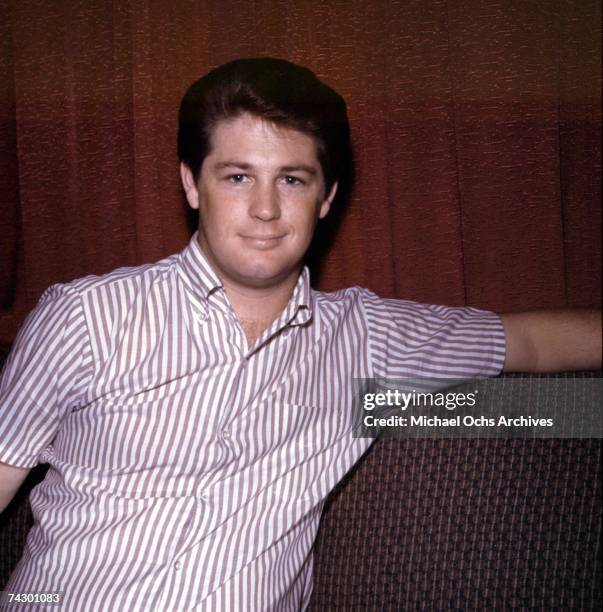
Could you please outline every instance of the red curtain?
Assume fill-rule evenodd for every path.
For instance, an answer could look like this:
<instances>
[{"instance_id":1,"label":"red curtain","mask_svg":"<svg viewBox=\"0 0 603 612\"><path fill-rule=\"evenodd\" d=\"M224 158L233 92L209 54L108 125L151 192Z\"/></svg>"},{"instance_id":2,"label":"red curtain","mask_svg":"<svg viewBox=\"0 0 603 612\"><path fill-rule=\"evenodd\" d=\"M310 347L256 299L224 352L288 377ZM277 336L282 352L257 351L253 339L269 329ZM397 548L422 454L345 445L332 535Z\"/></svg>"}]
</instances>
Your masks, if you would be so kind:
<instances>
[{"instance_id":1,"label":"red curtain","mask_svg":"<svg viewBox=\"0 0 603 612\"><path fill-rule=\"evenodd\" d=\"M358 174L350 203L320 269L317 286L327 290L355 284L368 286L380 294L436 303L467 304L503 311L544 307L600 305L601 253L600 132L600 0L401 0L333 0L317 3L306 0L177 0L173 2L145 0L82 1L0 0L1 62L0 175L0 339L9 340L46 286L88 274L101 274L117 267L156 260L185 246L190 232L178 178L175 144L177 107L188 84L212 67L238 57L265 55L282 57L308 66L348 99Z\"/></svg>"}]
</instances>

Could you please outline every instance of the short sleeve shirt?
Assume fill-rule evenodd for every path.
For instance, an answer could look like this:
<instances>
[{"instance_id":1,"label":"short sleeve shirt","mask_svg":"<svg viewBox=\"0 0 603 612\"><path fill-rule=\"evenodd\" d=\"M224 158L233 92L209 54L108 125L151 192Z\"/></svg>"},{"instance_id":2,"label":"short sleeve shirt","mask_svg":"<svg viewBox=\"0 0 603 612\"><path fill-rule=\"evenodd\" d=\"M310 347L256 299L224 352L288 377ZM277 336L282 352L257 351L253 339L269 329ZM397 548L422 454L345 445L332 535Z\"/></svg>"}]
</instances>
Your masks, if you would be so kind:
<instances>
[{"instance_id":1,"label":"short sleeve shirt","mask_svg":"<svg viewBox=\"0 0 603 612\"><path fill-rule=\"evenodd\" d=\"M327 293L311 290L307 270L301 274L287 307L253 346L249 346L219 280L205 259L195 237L182 252L151 265L120 269L101 277L88 277L47 289L19 334L0 380L0 461L25 468L44 462L51 466L45 479L30 496L35 518L23 558L5 589L65 593L64 610L296 610L307 606L312 588L312 548L325 498L374 440L352 436L350 411L357 378L417 378L461 379L498 374L502 367L505 349L503 327L495 314L470 308L448 308L380 298L362 287Z\"/></svg>"}]
</instances>

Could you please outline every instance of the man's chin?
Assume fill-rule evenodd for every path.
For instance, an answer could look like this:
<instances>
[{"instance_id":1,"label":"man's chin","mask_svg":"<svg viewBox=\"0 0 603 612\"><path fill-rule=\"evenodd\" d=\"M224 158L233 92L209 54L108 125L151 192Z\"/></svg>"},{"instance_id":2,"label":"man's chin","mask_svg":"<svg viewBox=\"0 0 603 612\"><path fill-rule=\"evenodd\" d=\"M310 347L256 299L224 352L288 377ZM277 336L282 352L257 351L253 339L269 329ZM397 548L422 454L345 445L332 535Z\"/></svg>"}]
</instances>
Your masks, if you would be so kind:
<instances>
[{"instance_id":1,"label":"man's chin","mask_svg":"<svg viewBox=\"0 0 603 612\"><path fill-rule=\"evenodd\" d=\"M294 282L297 278L301 269L301 266L285 269L280 269L269 266L252 266L245 270L241 270L237 273L233 275L233 279L237 281L240 285L258 289L265 289L274 288Z\"/></svg>"}]
</instances>

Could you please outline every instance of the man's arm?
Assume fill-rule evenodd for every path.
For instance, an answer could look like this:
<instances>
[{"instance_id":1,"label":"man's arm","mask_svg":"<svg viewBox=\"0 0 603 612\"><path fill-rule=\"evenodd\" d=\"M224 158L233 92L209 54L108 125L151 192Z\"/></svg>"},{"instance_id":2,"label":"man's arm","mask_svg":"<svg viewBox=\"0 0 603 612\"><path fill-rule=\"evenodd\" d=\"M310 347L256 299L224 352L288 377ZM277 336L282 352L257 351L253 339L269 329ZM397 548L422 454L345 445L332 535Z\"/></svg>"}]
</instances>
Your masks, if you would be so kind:
<instances>
[{"instance_id":1,"label":"man's arm","mask_svg":"<svg viewBox=\"0 0 603 612\"><path fill-rule=\"evenodd\" d=\"M585 310L561 310L557 311L540 311L501 315L506 337L506 354L503 371L544 372L601 368L602 355L602 335L601 312Z\"/></svg>"},{"instance_id":2,"label":"man's arm","mask_svg":"<svg viewBox=\"0 0 603 612\"><path fill-rule=\"evenodd\" d=\"M0 463L0 511L1 513L10 502L30 471L30 468L22 468Z\"/></svg>"}]
</instances>

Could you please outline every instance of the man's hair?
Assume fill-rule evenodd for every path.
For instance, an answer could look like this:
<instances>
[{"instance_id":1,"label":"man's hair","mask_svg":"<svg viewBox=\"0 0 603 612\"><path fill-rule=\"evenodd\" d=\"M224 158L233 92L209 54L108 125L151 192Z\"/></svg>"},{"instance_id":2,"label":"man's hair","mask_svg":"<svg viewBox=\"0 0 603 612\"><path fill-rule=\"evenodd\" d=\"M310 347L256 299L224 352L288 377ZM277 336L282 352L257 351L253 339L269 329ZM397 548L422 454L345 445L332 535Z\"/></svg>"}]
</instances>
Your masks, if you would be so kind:
<instances>
[{"instance_id":1,"label":"man's hair","mask_svg":"<svg viewBox=\"0 0 603 612\"><path fill-rule=\"evenodd\" d=\"M349 137L349 127L345 102L339 94L318 79L314 73L308 69L285 60L272 58L257 58L236 60L218 67L192 84L182 99L179 115L178 144L179 159L188 166L197 180L205 157L210 153L212 130L219 121L238 117L244 113L249 113L278 125L296 130L314 137L317 144L317 156L322 168L327 194L335 180L346 181L350 173L351 159Z\"/></svg>"}]
</instances>

